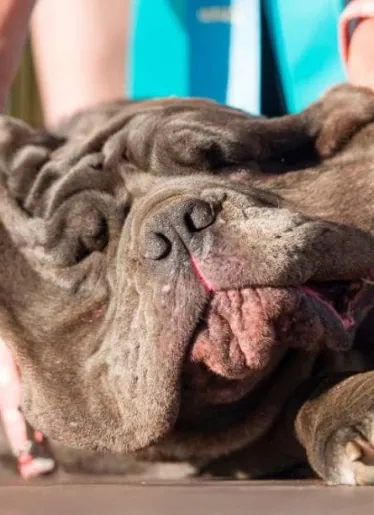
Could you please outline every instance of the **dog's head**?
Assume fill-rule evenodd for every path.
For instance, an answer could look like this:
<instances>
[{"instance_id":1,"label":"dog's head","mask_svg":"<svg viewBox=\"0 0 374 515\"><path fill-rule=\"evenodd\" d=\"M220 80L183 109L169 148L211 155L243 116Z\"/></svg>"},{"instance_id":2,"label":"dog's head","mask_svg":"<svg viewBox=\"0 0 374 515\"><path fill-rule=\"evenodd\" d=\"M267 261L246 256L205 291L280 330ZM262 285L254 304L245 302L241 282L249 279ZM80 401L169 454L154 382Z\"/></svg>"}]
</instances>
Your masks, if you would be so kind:
<instances>
[{"instance_id":1,"label":"dog's head","mask_svg":"<svg viewBox=\"0 0 374 515\"><path fill-rule=\"evenodd\" d=\"M168 168L162 163L162 128L168 123L168 106L140 110L118 128L118 120L110 121L112 134L103 131L74 146L74 142L35 142L33 132L11 120L3 121L3 145L13 145L12 154L4 152L1 196L0 330L17 358L23 382L23 410L33 425L52 437L70 445L125 452L141 449L179 434L200 436L201 450L212 435L224 435L226 448L235 447L228 428L243 422L243 406L253 403L252 393L268 387L281 365L292 355L302 356L305 362L324 349L345 350L352 344L354 303L362 279L371 272L374 243L370 236L356 228L305 216L300 209L267 190L253 186L251 165L239 176L233 162L220 171L206 165L228 155L223 143L231 122L231 140L241 149L253 143L252 132L238 131L234 123L245 120L247 131L258 121L221 107L198 105L185 110L175 101L176 111L185 131L193 130L195 144L193 158L184 151L184 161ZM209 120L205 121L206 112L214 112L215 128L223 145L212 144ZM14 147L14 124L26 139L21 148ZM157 137L157 144L139 128L146 123ZM199 124L192 125L193 112L199 112ZM173 132L168 129L167 156ZM183 131L179 131L175 146L181 144ZM298 368L289 382L297 383ZM206 158L198 168L202 153ZM123 157L123 139L127 158Z\"/></svg>"}]
</instances>

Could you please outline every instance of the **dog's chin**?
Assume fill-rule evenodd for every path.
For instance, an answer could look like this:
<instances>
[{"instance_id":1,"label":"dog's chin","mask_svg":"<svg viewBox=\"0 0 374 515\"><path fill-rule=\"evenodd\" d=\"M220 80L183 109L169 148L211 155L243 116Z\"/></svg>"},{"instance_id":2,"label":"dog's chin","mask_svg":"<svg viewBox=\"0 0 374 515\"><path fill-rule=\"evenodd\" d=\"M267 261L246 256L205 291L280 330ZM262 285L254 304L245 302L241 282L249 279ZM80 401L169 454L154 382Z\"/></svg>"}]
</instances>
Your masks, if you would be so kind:
<instances>
[{"instance_id":1,"label":"dog's chin","mask_svg":"<svg viewBox=\"0 0 374 515\"><path fill-rule=\"evenodd\" d=\"M325 347L336 351L349 349L353 341L352 330L354 323L349 312L350 302L359 291L349 283L322 283L285 288L261 287L213 292L204 320L197 325L185 363L183 378L182 396L185 400L184 404L203 407L233 403L243 398L276 368L289 349L298 349L305 352L317 352Z\"/></svg>"}]
</instances>

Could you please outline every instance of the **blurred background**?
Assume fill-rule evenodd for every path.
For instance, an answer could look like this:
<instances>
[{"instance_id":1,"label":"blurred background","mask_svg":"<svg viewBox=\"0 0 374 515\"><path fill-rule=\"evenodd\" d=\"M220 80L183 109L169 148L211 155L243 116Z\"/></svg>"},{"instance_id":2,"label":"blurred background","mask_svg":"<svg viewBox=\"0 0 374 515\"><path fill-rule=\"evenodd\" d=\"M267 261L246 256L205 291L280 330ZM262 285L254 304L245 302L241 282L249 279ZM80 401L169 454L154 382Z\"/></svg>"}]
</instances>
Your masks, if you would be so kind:
<instances>
[{"instance_id":1,"label":"blurred background","mask_svg":"<svg viewBox=\"0 0 374 515\"><path fill-rule=\"evenodd\" d=\"M30 43L28 43L20 66L9 97L7 109L7 113L13 116L18 117L35 126L42 126L42 115L39 96L35 76L31 48Z\"/></svg>"},{"instance_id":2,"label":"blurred background","mask_svg":"<svg viewBox=\"0 0 374 515\"><path fill-rule=\"evenodd\" d=\"M129 37L123 52L126 69L122 94L131 99L173 96L190 96L207 97L254 114L277 116L290 112L299 112L332 85L347 80L339 52L337 30L340 15L347 0L314 0L310 2L296 2L282 0L175 0L128 0L131 11ZM30 43L29 41L12 88L7 108L8 113L35 126L42 125L42 114ZM59 27L59 19L53 17L47 23L52 32ZM69 46L67 51L67 62L75 47ZM55 81L60 85L65 75L60 75ZM64 93L59 88L54 98ZM62 58L58 52L57 61ZM126 0L117 0L122 4ZM97 0L96 5L103 5Z\"/></svg>"}]
</instances>

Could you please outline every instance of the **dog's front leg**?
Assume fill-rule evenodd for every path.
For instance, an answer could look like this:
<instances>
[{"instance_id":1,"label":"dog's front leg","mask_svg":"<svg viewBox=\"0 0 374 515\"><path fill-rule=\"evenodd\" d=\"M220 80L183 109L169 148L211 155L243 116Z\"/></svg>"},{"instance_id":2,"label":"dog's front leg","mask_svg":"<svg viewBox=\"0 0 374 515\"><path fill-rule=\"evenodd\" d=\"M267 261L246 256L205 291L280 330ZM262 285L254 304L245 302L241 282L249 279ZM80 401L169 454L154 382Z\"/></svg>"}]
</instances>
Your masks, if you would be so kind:
<instances>
[{"instance_id":1,"label":"dog's front leg","mask_svg":"<svg viewBox=\"0 0 374 515\"><path fill-rule=\"evenodd\" d=\"M374 371L356 374L342 380L329 378L329 380L321 383L299 410L295 423L296 434L299 440L304 447L310 464L317 473L330 484L367 485L374 485Z\"/></svg>"}]
</instances>

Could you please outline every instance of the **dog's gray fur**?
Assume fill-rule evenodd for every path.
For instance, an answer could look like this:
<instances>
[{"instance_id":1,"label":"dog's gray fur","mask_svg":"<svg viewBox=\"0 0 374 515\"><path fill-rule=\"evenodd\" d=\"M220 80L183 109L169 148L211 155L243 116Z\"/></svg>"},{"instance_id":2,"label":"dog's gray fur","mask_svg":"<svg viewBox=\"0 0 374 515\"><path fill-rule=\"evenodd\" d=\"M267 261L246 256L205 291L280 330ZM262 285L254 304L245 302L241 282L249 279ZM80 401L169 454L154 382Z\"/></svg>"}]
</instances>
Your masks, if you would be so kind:
<instances>
[{"instance_id":1,"label":"dog's gray fur","mask_svg":"<svg viewBox=\"0 0 374 515\"><path fill-rule=\"evenodd\" d=\"M332 482L370 482L371 466L358 473L345 454L345 444L361 434L372 443L374 372L367 334L373 302L374 209L374 95L366 90L340 85L301 114L266 121L204 100L170 100L112 104L77 115L53 134L36 131L16 119L0 118L0 335L12 349L21 370L24 412L31 424L49 436L62 468L146 475L208 474L229 477L258 477L308 462L319 475ZM328 306L301 288L304 284L337 281L361 284L366 283L349 307L356 324L347 330Z\"/></svg>"}]
</instances>

